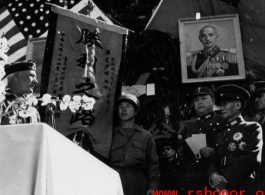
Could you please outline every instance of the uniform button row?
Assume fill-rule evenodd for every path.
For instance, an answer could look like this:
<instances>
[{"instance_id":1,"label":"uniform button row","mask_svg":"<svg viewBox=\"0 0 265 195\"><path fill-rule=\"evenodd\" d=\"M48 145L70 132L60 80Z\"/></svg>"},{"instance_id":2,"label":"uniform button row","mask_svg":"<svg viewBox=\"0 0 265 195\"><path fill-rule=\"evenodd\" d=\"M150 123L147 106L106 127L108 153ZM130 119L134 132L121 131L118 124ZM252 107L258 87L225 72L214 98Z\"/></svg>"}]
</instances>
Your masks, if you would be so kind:
<instances>
[{"instance_id":1,"label":"uniform button row","mask_svg":"<svg viewBox=\"0 0 265 195\"><path fill-rule=\"evenodd\" d=\"M210 123L210 127L211 126L214 124ZM219 125L219 123L216 123L216 125Z\"/></svg>"}]
</instances>

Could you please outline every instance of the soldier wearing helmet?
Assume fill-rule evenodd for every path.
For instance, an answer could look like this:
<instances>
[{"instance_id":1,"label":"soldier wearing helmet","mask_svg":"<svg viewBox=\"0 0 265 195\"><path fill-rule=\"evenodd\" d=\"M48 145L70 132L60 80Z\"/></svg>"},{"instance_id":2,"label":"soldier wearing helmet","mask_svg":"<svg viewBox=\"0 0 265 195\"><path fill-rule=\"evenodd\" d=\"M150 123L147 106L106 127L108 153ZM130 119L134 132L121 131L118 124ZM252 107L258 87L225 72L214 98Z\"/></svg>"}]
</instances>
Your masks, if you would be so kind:
<instances>
[{"instance_id":1,"label":"soldier wearing helmet","mask_svg":"<svg viewBox=\"0 0 265 195\"><path fill-rule=\"evenodd\" d=\"M159 185L159 179L160 177L158 160L155 143L150 132L147 131L138 126L135 122L136 117L140 110L140 103L137 97L133 95L129 94L125 94L120 97L116 102L118 110L119 124L115 129L113 133L112 143L110 157L110 164L113 168L119 172L122 183L123 189L125 195L135 195L133 194L142 195L151 195L153 190L158 189Z\"/></svg>"}]
</instances>

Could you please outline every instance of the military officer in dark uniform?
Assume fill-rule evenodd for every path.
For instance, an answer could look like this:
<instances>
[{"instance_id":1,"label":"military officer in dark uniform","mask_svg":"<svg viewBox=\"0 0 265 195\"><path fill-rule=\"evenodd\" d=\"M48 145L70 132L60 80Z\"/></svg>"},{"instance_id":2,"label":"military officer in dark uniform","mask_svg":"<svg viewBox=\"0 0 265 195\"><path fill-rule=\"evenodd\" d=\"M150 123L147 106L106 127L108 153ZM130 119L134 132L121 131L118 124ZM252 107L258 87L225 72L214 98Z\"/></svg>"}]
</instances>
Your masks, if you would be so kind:
<instances>
[{"instance_id":1,"label":"military officer in dark uniform","mask_svg":"<svg viewBox=\"0 0 265 195\"><path fill-rule=\"evenodd\" d=\"M200 42L203 44L204 48L205 49L186 54L187 59L188 73L188 78L202 78L209 77L228 76L237 75L239 74L236 53L237 53L235 48L227 49L223 49L216 45L216 42L219 35L215 27L209 26L205 26L200 30L199 37Z\"/></svg>"},{"instance_id":2,"label":"military officer in dark uniform","mask_svg":"<svg viewBox=\"0 0 265 195\"><path fill-rule=\"evenodd\" d=\"M1 125L17 124L28 123L40 123L40 116L38 110L34 107L30 107L31 113L30 117L22 117L16 114L19 112L13 108L17 106L17 107L24 98L25 95L32 94L36 85L38 82L36 72L36 65L35 61L20 61L22 62L17 62L10 64L5 65L5 70L6 74L2 81L6 83L7 92L6 90L6 98L4 102L1 107L2 111L9 114L2 116L1 121Z\"/></svg>"},{"instance_id":3,"label":"military officer in dark uniform","mask_svg":"<svg viewBox=\"0 0 265 195\"><path fill-rule=\"evenodd\" d=\"M254 118L254 121L256 121L262 126L263 136L263 141L264 139L265 121L265 81L259 81L254 83L253 93L252 95L254 99L255 105L255 107L258 112ZM261 189L265 189L265 149L263 144L262 155L262 159L261 166L258 171L259 179L259 188Z\"/></svg>"},{"instance_id":4,"label":"military officer in dark uniform","mask_svg":"<svg viewBox=\"0 0 265 195\"><path fill-rule=\"evenodd\" d=\"M246 103L250 99L250 94L244 89L235 85L223 85L216 89L216 97L220 106L222 116L226 122L224 131L217 135L215 141L215 152L209 163L208 173L209 173L211 186L221 190L238 190L238 194L240 190L245 190L244 194L254 194L257 189L255 181L255 171L259 166L261 162L261 152L263 143L262 138L262 130L260 125L256 122L246 122L241 115Z\"/></svg>"},{"instance_id":5,"label":"military officer in dark uniform","mask_svg":"<svg viewBox=\"0 0 265 195\"><path fill-rule=\"evenodd\" d=\"M196 111L199 117L197 121L191 123L185 127L184 132L184 138L190 137L193 134L206 134L206 140L207 146L200 149L200 156L195 156L195 155L186 143L184 143L183 148L183 163L185 166L184 170L186 177L186 190L203 190L205 186L209 185L207 173L207 164L210 158L214 152L213 145L215 136L221 131L223 130L223 120L221 116L216 114L213 110L215 102L214 93L209 87L203 86L195 89L192 95L193 99L193 103Z\"/></svg>"}]
</instances>

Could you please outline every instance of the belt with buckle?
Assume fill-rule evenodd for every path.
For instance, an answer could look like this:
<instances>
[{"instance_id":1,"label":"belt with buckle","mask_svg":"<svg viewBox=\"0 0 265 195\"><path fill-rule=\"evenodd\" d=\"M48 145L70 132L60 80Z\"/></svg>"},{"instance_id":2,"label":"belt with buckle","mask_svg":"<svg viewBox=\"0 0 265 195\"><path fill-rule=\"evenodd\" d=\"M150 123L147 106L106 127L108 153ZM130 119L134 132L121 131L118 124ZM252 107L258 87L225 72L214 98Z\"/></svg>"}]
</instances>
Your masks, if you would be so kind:
<instances>
[{"instance_id":1,"label":"belt with buckle","mask_svg":"<svg viewBox=\"0 0 265 195\"><path fill-rule=\"evenodd\" d=\"M236 163L239 159L240 158L234 158L225 156L225 158L224 156L221 160L221 166L231 165Z\"/></svg>"}]
</instances>

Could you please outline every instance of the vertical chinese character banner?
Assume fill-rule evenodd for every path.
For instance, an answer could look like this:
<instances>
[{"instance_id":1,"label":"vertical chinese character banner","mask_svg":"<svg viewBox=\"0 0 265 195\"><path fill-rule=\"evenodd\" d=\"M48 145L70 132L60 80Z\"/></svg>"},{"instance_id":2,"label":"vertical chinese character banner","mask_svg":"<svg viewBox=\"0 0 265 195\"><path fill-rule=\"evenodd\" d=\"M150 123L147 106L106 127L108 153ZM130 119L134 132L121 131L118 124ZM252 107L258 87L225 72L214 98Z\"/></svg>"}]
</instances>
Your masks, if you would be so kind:
<instances>
[{"instance_id":1,"label":"vertical chinese character banner","mask_svg":"<svg viewBox=\"0 0 265 195\"><path fill-rule=\"evenodd\" d=\"M94 106L93 110L84 110L81 112L72 113L68 108L66 111L61 111L57 108L55 111L56 129L63 134L66 135L79 129L85 129L90 136L94 150L108 159L112 134L114 101L117 79L122 58L125 37L127 36L129 30L88 17L54 5L51 6L53 12L49 32L47 39L44 61L44 67L42 73L42 94L46 90L48 94L61 98L65 95L75 96L94 98L96 102Z\"/></svg>"}]
</instances>

